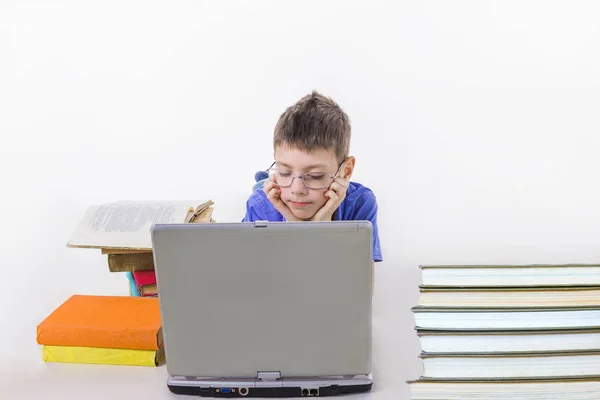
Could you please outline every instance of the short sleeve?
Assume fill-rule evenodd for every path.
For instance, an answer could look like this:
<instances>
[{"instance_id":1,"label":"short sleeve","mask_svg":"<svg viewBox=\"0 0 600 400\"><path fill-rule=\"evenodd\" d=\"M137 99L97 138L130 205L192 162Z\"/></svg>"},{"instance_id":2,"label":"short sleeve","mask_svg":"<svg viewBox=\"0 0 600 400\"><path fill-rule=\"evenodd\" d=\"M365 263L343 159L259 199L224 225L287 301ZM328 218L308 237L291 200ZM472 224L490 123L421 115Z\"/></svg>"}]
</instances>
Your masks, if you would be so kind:
<instances>
[{"instance_id":1,"label":"short sleeve","mask_svg":"<svg viewBox=\"0 0 600 400\"><path fill-rule=\"evenodd\" d=\"M262 191L256 191L251 196L246 203L246 213L242 221L243 222L253 222L261 220L266 221L282 221L283 219L282 215L273 207Z\"/></svg>"},{"instance_id":2,"label":"short sleeve","mask_svg":"<svg viewBox=\"0 0 600 400\"><path fill-rule=\"evenodd\" d=\"M378 207L375 195L371 192L363 194L357 199L355 206L355 212L352 220L367 220L371 222L373 229L373 236L372 241L373 251L373 261L378 262L383 261L380 244L377 221Z\"/></svg>"}]
</instances>

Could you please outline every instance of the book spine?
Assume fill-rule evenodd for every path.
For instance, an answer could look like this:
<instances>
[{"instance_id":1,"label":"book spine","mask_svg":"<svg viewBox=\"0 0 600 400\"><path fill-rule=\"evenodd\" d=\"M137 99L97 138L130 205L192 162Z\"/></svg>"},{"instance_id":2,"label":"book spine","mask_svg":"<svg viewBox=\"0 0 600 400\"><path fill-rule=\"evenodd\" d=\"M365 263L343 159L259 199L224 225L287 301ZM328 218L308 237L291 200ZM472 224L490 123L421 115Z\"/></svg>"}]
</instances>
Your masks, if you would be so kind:
<instances>
[{"instance_id":1,"label":"book spine","mask_svg":"<svg viewBox=\"0 0 600 400\"><path fill-rule=\"evenodd\" d=\"M74 327L60 326L62 327L49 327L37 328L37 341L39 345L60 346L73 346L82 347L105 348L127 349L136 350L159 350L158 330L138 331L124 330L120 331L110 330L89 329Z\"/></svg>"},{"instance_id":2,"label":"book spine","mask_svg":"<svg viewBox=\"0 0 600 400\"><path fill-rule=\"evenodd\" d=\"M108 254L108 260L109 270L113 272L149 271L156 269L154 265L153 253L133 253L131 254Z\"/></svg>"}]
</instances>

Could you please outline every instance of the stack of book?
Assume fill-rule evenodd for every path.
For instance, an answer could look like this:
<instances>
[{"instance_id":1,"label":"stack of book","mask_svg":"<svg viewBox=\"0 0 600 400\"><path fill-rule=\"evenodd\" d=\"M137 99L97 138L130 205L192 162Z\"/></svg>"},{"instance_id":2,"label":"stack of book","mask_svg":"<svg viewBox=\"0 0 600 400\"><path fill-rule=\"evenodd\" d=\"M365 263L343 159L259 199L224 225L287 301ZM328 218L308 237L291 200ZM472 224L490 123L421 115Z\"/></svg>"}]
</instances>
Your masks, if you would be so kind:
<instances>
[{"instance_id":1,"label":"stack of book","mask_svg":"<svg viewBox=\"0 0 600 400\"><path fill-rule=\"evenodd\" d=\"M158 366L164 362L164 352L159 303L157 298L146 298L126 296L107 296L73 295L54 311L37 326L37 343L42 345L43 360L47 362L122 365L145 366Z\"/></svg>"},{"instance_id":2,"label":"stack of book","mask_svg":"<svg viewBox=\"0 0 600 400\"><path fill-rule=\"evenodd\" d=\"M89 208L66 246L74 248L89 248L100 249L102 254L107 256L108 268L110 272L124 273L128 279L130 295L135 296L149 297L158 295L150 231L152 224L157 223L210 223L215 222L212 216L214 209L212 200L206 201L144 202L129 202L123 201L93 206Z\"/></svg>"},{"instance_id":3,"label":"stack of book","mask_svg":"<svg viewBox=\"0 0 600 400\"><path fill-rule=\"evenodd\" d=\"M423 372L420 378L408 382L412 400L564 399L575 400L600 399L600 265L537 265L515 266L492 265L474 266L431 266L421 266L422 278L419 302L412 310L420 343Z\"/></svg>"}]
</instances>

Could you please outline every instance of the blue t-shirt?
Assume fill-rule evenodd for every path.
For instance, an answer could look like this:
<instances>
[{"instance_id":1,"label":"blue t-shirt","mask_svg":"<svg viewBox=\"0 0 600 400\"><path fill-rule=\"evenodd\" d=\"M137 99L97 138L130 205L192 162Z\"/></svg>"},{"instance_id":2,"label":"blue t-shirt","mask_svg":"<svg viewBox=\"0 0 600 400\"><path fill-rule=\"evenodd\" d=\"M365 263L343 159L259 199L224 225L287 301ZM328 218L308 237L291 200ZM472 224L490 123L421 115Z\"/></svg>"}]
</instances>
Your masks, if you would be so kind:
<instances>
[{"instance_id":1,"label":"blue t-shirt","mask_svg":"<svg viewBox=\"0 0 600 400\"><path fill-rule=\"evenodd\" d=\"M373 258L375 262L383 261L382 257L378 233L377 218L378 205L374 193L368 188L356 182L350 182L345 198L333 215L332 220L366 220L370 221L373 227ZM268 199L263 190L259 189L251 195L246 204L246 214L242 222L253 222L258 220L273 221L285 221L284 217L277 211Z\"/></svg>"}]
</instances>

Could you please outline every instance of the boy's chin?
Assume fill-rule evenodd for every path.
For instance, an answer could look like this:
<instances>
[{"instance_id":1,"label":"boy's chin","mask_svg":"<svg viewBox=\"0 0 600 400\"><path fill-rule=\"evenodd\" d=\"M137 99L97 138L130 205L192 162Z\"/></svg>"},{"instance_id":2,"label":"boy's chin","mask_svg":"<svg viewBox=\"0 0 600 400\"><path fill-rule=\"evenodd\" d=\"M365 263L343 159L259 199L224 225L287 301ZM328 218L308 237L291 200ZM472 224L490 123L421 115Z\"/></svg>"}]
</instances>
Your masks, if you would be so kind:
<instances>
[{"instance_id":1,"label":"boy's chin","mask_svg":"<svg viewBox=\"0 0 600 400\"><path fill-rule=\"evenodd\" d=\"M294 210L293 212L292 210L292 214L294 214L294 217L306 220L311 219L316 214L314 213L315 212Z\"/></svg>"},{"instance_id":2,"label":"boy's chin","mask_svg":"<svg viewBox=\"0 0 600 400\"><path fill-rule=\"evenodd\" d=\"M304 220L308 220L314 216L317 213L311 210L306 210L292 209L292 214L297 218Z\"/></svg>"}]
</instances>

